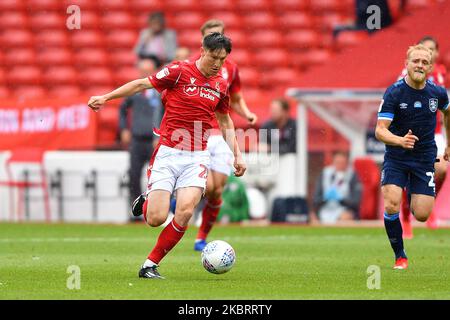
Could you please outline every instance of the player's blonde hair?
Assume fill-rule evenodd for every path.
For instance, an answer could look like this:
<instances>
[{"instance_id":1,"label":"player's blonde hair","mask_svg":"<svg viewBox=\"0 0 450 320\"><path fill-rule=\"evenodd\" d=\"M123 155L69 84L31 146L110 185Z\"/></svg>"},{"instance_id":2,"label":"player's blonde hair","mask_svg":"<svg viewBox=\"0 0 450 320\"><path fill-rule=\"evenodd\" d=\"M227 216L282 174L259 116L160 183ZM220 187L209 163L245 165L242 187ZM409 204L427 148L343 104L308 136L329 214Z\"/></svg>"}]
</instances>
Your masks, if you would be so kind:
<instances>
[{"instance_id":1,"label":"player's blonde hair","mask_svg":"<svg viewBox=\"0 0 450 320\"><path fill-rule=\"evenodd\" d=\"M219 27L223 28L222 29L222 33L224 33L225 29L225 25L223 21L216 19L212 19L205 22L200 29L202 35L205 35L205 31L208 29Z\"/></svg>"},{"instance_id":2,"label":"player's blonde hair","mask_svg":"<svg viewBox=\"0 0 450 320\"><path fill-rule=\"evenodd\" d=\"M432 58L432 54L431 50L424 45L422 44L418 44L416 45L410 46L407 51L406 58L408 60L409 60L411 53L415 51L424 51L428 53L430 57L430 62Z\"/></svg>"}]
</instances>

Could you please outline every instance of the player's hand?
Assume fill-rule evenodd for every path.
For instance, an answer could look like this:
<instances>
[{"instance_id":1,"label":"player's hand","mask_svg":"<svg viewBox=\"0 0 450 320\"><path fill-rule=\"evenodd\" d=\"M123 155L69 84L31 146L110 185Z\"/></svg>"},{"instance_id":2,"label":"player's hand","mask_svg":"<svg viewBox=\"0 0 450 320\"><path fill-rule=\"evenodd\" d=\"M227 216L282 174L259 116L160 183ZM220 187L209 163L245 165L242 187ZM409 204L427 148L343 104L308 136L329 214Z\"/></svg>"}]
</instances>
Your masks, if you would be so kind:
<instances>
[{"instance_id":1,"label":"player's hand","mask_svg":"<svg viewBox=\"0 0 450 320\"><path fill-rule=\"evenodd\" d=\"M445 161L450 161L450 147L448 146L447 146L444 153L443 157Z\"/></svg>"},{"instance_id":2,"label":"player's hand","mask_svg":"<svg viewBox=\"0 0 450 320\"><path fill-rule=\"evenodd\" d=\"M102 108L106 101L106 98L103 96L92 96L89 100L88 105L90 108L96 112L100 110L101 106Z\"/></svg>"},{"instance_id":3,"label":"player's hand","mask_svg":"<svg viewBox=\"0 0 450 320\"><path fill-rule=\"evenodd\" d=\"M247 168L245 162L242 157L243 156L239 155L235 157L234 166L236 170L234 171L234 175L238 177L243 176Z\"/></svg>"},{"instance_id":4,"label":"player's hand","mask_svg":"<svg viewBox=\"0 0 450 320\"><path fill-rule=\"evenodd\" d=\"M250 112L247 116L247 121L248 121L250 125L252 125L256 124L256 123L258 119L257 115L253 113Z\"/></svg>"},{"instance_id":5,"label":"player's hand","mask_svg":"<svg viewBox=\"0 0 450 320\"><path fill-rule=\"evenodd\" d=\"M414 148L415 142L419 140L417 136L413 135L411 130L409 130L407 134L403 137L401 139L401 147L406 149L410 150Z\"/></svg>"}]
</instances>

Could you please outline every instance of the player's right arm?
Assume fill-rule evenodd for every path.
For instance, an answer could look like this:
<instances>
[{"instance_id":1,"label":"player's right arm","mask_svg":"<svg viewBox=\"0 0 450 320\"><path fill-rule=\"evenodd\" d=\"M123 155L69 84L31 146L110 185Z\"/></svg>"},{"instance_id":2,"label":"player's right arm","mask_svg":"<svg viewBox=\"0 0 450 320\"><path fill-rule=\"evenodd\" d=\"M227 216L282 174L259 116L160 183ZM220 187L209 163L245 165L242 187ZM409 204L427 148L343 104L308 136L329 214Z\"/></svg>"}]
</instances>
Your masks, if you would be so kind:
<instances>
[{"instance_id":1,"label":"player's right arm","mask_svg":"<svg viewBox=\"0 0 450 320\"><path fill-rule=\"evenodd\" d=\"M376 138L387 145L398 146L407 149L413 149L415 142L419 140L417 136L413 135L412 131L410 129L405 136L398 136L394 134L388 129L392 120L379 119L377 122L375 133Z\"/></svg>"},{"instance_id":2,"label":"player's right arm","mask_svg":"<svg viewBox=\"0 0 450 320\"><path fill-rule=\"evenodd\" d=\"M107 101L119 98L126 97L130 96L143 90L153 88L152 84L148 78L141 78L143 79L138 79L131 81L120 87L104 95L100 96L92 96L89 100L88 105L92 110L97 111L104 105Z\"/></svg>"}]
</instances>

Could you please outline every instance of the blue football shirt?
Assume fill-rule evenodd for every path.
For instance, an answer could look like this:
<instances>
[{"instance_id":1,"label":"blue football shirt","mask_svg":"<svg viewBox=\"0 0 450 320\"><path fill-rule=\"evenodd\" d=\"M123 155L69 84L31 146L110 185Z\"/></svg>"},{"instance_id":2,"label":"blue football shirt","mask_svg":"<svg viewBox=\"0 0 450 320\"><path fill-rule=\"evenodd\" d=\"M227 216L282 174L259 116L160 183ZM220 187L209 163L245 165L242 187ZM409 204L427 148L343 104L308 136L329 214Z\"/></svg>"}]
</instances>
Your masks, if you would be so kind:
<instances>
[{"instance_id":1,"label":"blue football shirt","mask_svg":"<svg viewBox=\"0 0 450 320\"><path fill-rule=\"evenodd\" d=\"M437 154L437 149L435 141L436 113L439 110L446 110L449 106L449 101L447 93L445 89L435 84L428 79L424 88L419 90L409 87L404 78L399 80L388 88L385 93L378 112L378 119L386 119L392 121L389 128L392 133L399 136L404 136L410 129L419 139L412 150L407 150L401 147L386 145L385 159L391 159L411 161L434 161Z\"/></svg>"}]
</instances>

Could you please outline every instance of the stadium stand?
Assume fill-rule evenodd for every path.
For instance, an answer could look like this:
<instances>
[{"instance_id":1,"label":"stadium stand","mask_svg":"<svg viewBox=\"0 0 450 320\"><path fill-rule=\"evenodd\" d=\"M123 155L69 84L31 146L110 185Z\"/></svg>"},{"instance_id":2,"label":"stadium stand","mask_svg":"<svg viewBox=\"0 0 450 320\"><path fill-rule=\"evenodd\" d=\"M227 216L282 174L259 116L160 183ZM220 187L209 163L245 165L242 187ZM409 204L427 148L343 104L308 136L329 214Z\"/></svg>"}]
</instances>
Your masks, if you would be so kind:
<instances>
[{"instance_id":1,"label":"stadium stand","mask_svg":"<svg viewBox=\"0 0 450 320\"><path fill-rule=\"evenodd\" d=\"M179 46L187 47L195 53L200 45L199 28L206 19L217 18L223 20L227 26L226 33L232 38L234 45L233 59L240 64L244 95L248 92L248 105L262 108L260 122L267 118L267 112L270 99L280 94L283 95L287 85L295 78L297 86L330 86L329 80L343 87L354 86L358 82L327 76L329 69L319 67L328 61L332 64L335 56L348 64L356 54L366 53L368 58L373 58L373 51L381 52L383 49L379 46L375 49L367 34L359 32L341 32L336 43L331 40L331 31L334 26L354 17L354 0L203 0L201 6L197 0L0 0L0 96L19 95L65 97L67 94L83 96L85 101L94 89L105 89L133 76L132 67L137 59L132 52L140 29L145 26L148 12L162 10L167 15L168 27L177 30ZM77 5L81 9L81 31L65 28L68 6ZM407 12L415 13L405 21L420 14L421 9L437 2L435 0L408 0ZM389 44L389 33L396 32L395 40L405 44L413 39L400 36L397 31L382 32L380 36L376 35L382 43ZM414 18L414 22L439 37L446 29L436 30L427 20ZM389 3L395 20L402 16L398 9L400 0L392 0ZM356 75L348 78L360 79L363 76L356 63L345 74ZM352 55L338 56L342 48L352 46ZM389 79L376 79L369 84L377 86ZM117 130L117 127L99 125L101 130ZM398 59L392 59L390 67L399 65ZM113 144L114 141L99 140L102 145ZM99 134L111 138L115 133ZM443 59L450 66L450 56ZM388 68L384 59L382 69ZM26 94L26 88L33 91ZM251 92L260 92L257 96ZM320 79L326 82L319 84Z\"/></svg>"}]
</instances>

